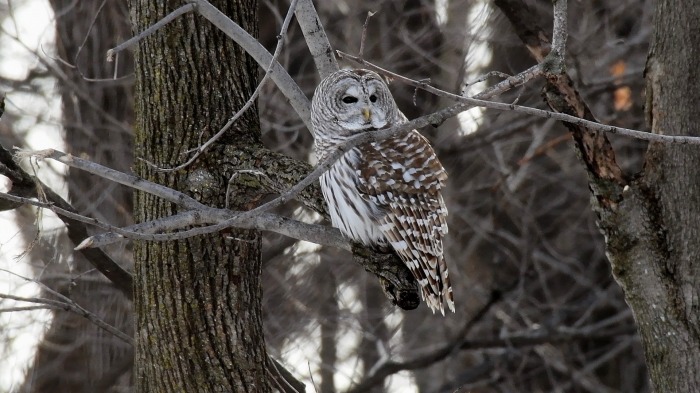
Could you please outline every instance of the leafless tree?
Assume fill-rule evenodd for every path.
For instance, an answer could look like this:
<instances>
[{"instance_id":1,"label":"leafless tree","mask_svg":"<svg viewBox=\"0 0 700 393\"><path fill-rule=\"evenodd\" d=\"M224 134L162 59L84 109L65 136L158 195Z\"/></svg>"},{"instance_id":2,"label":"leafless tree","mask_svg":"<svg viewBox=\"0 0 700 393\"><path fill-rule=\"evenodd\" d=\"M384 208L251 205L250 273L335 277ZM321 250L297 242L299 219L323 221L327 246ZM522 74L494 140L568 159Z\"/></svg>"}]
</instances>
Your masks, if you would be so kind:
<instances>
[{"instance_id":1,"label":"leafless tree","mask_svg":"<svg viewBox=\"0 0 700 393\"><path fill-rule=\"evenodd\" d=\"M45 293L32 301L55 311L52 323L21 391L300 391L311 371L317 390L360 392L384 392L398 373L409 376L421 392L574 391L608 392L697 391L700 359L694 202L699 192L694 170L700 132L691 120L699 35L688 31L700 7L681 7L671 1L584 2L497 0L493 4L470 0L318 2L303 0L213 2L231 21L203 0L185 3L131 0L129 8L110 0L96 3L53 1L57 30L57 59L38 53L42 63L33 77L50 75L59 82L64 111L62 122L72 157L57 151L23 152L19 156L55 160L69 166L69 205L3 154L1 170L14 186L1 205L4 211L32 203L66 216L67 236L42 240L31 255ZM414 285L394 258L348 243L338 232L320 226L326 213L314 180L330 163L306 164L313 155L308 127L308 98L320 77L337 66L332 46L348 66L373 68L387 77L401 108L433 143L451 178L446 197L451 216L447 251L459 313L444 318L433 315L409 302ZM127 39L128 16L136 34L157 26L131 43L136 59L133 75L130 54L121 47L108 53L117 63L104 62L108 50ZM46 250L61 247L71 270L45 272ZM3 115L5 146L22 145L21 136L11 133L13 109ZM474 106L485 108L467 131L454 115ZM366 134L350 143L360 143L407 131L402 127ZM30 77L24 81L0 80L0 87L11 92L31 87ZM134 267L124 244L125 237L134 240ZM137 190L131 215L130 188Z\"/></svg>"}]
</instances>

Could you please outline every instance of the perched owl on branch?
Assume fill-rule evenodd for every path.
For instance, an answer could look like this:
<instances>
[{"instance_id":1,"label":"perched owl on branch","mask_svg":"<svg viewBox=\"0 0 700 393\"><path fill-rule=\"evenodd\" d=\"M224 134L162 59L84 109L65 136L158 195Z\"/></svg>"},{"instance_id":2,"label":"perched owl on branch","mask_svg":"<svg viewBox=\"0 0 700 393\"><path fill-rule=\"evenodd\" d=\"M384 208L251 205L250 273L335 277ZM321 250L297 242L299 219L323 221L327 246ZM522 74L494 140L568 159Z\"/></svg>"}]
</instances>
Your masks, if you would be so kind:
<instances>
[{"instance_id":1,"label":"perched owl on branch","mask_svg":"<svg viewBox=\"0 0 700 393\"><path fill-rule=\"evenodd\" d=\"M421 287L423 298L432 311L439 310L444 314L445 306L455 312L453 294L443 253L443 238L448 230L446 222L447 210L440 192L448 176L427 140L414 129L408 135L359 145L344 154L320 179L322 191L330 212L332 224L349 238L369 246L386 248L390 246L411 271ZM364 132L391 127L408 121L398 108L387 86L377 73L367 70L340 70L325 78L315 90L312 103L311 117L317 155L321 161L340 144L355 135Z\"/></svg>"}]
</instances>

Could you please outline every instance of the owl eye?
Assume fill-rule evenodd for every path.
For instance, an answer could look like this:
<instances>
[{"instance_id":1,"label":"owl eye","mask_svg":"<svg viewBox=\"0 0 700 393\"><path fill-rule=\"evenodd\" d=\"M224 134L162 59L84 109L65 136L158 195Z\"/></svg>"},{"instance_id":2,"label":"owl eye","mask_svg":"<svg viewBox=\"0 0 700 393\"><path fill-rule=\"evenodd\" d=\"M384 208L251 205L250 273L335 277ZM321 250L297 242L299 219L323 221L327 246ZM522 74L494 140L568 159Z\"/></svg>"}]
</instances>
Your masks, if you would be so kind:
<instances>
[{"instance_id":1,"label":"owl eye","mask_svg":"<svg viewBox=\"0 0 700 393\"><path fill-rule=\"evenodd\" d=\"M358 100L356 97L350 96L346 96L342 98L342 101L347 104L355 103L359 101Z\"/></svg>"},{"instance_id":2,"label":"owl eye","mask_svg":"<svg viewBox=\"0 0 700 393\"><path fill-rule=\"evenodd\" d=\"M373 103L377 101L377 96L373 94L373 95L370 96L370 101Z\"/></svg>"}]
</instances>

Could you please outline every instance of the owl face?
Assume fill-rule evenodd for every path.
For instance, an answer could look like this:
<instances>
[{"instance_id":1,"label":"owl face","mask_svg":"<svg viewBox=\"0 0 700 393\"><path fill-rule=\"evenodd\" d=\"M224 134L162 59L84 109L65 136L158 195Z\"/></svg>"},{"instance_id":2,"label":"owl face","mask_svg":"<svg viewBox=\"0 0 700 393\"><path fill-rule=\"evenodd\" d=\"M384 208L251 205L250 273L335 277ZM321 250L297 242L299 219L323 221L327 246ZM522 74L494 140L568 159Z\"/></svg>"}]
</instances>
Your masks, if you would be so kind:
<instances>
[{"instance_id":1,"label":"owl face","mask_svg":"<svg viewBox=\"0 0 700 393\"><path fill-rule=\"evenodd\" d=\"M350 136L359 132L385 128L396 122L398 111L394 100L387 86L377 74L367 70L343 70L332 74L321 82L315 92L312 103L312 120L315 136L323 138L332 138L340 136Z\"/></svg>"}]
</instances>

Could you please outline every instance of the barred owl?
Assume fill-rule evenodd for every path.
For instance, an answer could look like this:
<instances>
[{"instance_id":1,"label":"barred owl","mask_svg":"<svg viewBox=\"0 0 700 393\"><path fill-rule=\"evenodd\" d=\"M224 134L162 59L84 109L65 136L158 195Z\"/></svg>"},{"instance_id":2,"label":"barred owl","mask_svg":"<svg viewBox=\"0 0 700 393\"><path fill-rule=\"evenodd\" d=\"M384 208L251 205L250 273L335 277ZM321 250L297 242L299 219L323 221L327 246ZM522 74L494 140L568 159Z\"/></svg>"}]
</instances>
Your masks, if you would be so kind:
<instances>
[{"instance_id":1,"label":"barred owl","mask_svg":"<svg viewBox=\"0 0 700 393\"><path fill-rule=\"evenodd\" d=\"M446 222L447 211L441 193L448 176L427 140L414 129L408 135L360 145L346 152L320 179L322 191L329 208L332 224L349 238L372 247L391 247L410 270L420 285L423 298L432 311L439 310L444 314L445 305L454 312L453 294L443 253L443 238L448 230ZM408 121L398 108L387 86L377 74L370 70L339 70L323 80L315 90L312 103L311 117L317 155L321 161L340 144L354 135L368 131L386 128Z\"/></svg>"}]
</instances>

